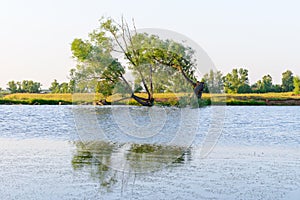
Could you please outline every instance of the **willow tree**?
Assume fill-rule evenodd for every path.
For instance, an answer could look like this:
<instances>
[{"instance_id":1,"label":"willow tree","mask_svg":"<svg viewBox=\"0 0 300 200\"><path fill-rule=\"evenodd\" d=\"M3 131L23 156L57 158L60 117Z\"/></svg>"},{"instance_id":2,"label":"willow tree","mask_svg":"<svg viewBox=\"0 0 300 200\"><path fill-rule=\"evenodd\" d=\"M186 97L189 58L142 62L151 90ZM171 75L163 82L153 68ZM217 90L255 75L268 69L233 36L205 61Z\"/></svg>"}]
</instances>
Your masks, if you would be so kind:
<instances>
[{"instance_id":1,"label":"willow tree","mask_svg":"<svg viewBox=\"0 0 300 200\"><path fill-rule=\"evenodd\" d=\"M91 91L104 93L107 96L112 94L114 88L122 86L123 90L129 94L129 98L132 98L144 106L152 106L154 102L153 92L170 91L177 91L176 87L182 87L191 84L195 90L198 97L202 90L204 85L197 83L194 75L195 71L195 61L193 58L194 51L183 44L168 39L164 40L155 35L137 32L133 22L133 31L131 31L126 21L122 19L120 24L110 18L106 19L100 19L100 27L96 29L90 34L88 40L78 39L74 39L71 46L72 53L77 62L76 69L72 69L72 76L75 81L82 92ZM125 74L129 70L133 75L135 84L140 83L147 94L147 99L136 95L132 86L133 83L127 80Z\"/></svg>"}]
</instances>

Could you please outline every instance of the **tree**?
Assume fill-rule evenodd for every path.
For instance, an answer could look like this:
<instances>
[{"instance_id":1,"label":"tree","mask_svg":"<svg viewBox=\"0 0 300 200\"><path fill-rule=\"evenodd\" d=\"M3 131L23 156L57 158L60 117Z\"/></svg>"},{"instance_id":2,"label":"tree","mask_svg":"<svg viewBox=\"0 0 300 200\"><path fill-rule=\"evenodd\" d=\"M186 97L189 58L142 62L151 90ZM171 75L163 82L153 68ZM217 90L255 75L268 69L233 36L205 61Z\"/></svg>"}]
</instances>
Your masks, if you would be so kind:
<instances>
[{"instance_id":1,"label":"tree","mask_svg":"<svg viewBox=\"0 0 300 200\"><path fill-rule=\"evenodd\" d=\"M281 91L281 90L280 86L276 85L275 87L272 82L272 78L269 74L264 76L263 75L262 80L258 80L251 88L253 92L260 93L264 93L277 91Z\"/></svg>"},{"instance_id":2,"label":"tree","mask_svg":"<svg viewBox=\"0 0 300 200\"><path fill-rule=\"evenodd\" d=\"M7 89L12 93L16 93L18 91L17 84L13 81L9 81L11 82L8 82L7 86L8 84L8 88Z\"/></svg>"},{"instance_id":3,"label":"tree","mask_svg":"<svg viewBox=\"0 0 300 200\"><path fill-rule=\"evenodd\" d=\"M282 92L282 88L280 84L276 84L274 85L273 86L273 92L279 93Z\"/></svg>"},{"instance_id":4,"label":"tree","mask_svg":"<svg viewBox=\"0 0 300 200\"><path fill-rule=\"evenodd\" d=\"M22 81L26 83L27 88L25 89L23 88L24 91L28 93L39 93L41 89L41 84L39 82L35 82L31 80L26 80L28 81L24 80L26 81Z\"/></svg>"},{"instance_id":5,"label":"tree","mask_svg":"<svg viewBox=\"0 0 300 200\"><path fill-rule=\"evenodd\" d=\"M17 92L18 92L22 93L23 91L22 87L22 83L18 81L16 84L17 84Z\"/></svg>"},{"instance_id":6,"label":"tree","mask_svg":"<svg viewBox=\"0 0 300 200\"><path fill-rule=\"evenodd\" d=\"M296 94L300 94L300 77L299 76L295 76L293 79L294 89L294 93Z\"/></svg>"},{"instance_id":7,"label":"tree","mask_svg":"<svg viewBox=\"0 0 300 200\"><path fill-rule=\"evenodd\" d=\"M241 92L245 93L246 92L250 92L249 88L250 90L248 75L248 70L246 69L241 68L239 69L233 69L232 72L223 77L224 87L226 93L236 93Z\"/></svg>"},{"instance_id":8,"label":"tree","mask_svg":"<svg viewBox=\"0 0 300 200\"><path fill-rule=\"evenodd\" d=\"M75 82L72 78L69 82L70 83L64 82L63 82L60 84L55 78L54 81L51 83L51 87L48 89L52 92L50 93L73 93L75 90Z\"/></svg>"},{"instance_id":9,"label":"tree","mask_svg":"<svg viewBox=\"0 0 300 200\"><path fill-rule=\"evenodd\" d=\"M69 85L69 93L74 93L76 88L75 81L76 80L71 79L69 82L68 87Z\"/></svg>"},{"instance_id":10,"label":"tree","mask_svg":"<svg viewBox=\"0 0 300 200\"><path fill-rule=\"evenodd\" d=\"M282 91L284 92L288 92L293 91L294 87L293 80L293 73L289 70L285 71L287 72L282 73Z\"/></svg>"},{"instance_id":11,"label":"tree","mask_svg":"<svg viewBox=\"0 0 300 200\"><path fill-rule=\"evenodd\" d=\"M60 84L59 88L60 88L59 92L62 93L69 93L69 84L65 82L64 82Z\"/></svg>"},{"instance_id":12,"label":"tree","mask_svg":"<svg viewBox=\"0 0 300 200\"><path fill-rule=\"evenodd\" d=\"M263 75L262 82L261 86L260 91L264 93L268 92L272 92L273 89L272 78L269 74L264 76Z\"/></svg>"},{"instance_id":13,"label":"tree","mask_svg":"<svg viewBox=\"0 0 300 200\"><path fill-rule=\"evenodd\" d=\"M245 83L243 83L238 87L237 92L238 93L240 94L245 93L251 93L252 91L250 85Z\"/></svg>"},{"instance_id":14,"label":"tree","mask_svg":"<svg viewBox=\"0 0 300 200\"><path fill-rule=\"evenodd\" d=\"M52 92L50 93L59 93L60 89L60 85L55 78L54 80L51 84L51 87L48 89Z\"/></svg>"},{"instance_id":15,"label":"tree","mask_svg":"<svg viewBox=\"0 0 300 200\"><path fill-rule=\"evenodd\" d=\"M135 29L131 32L127 23L122 19L120 24L109 18L100 20L100 27L89 34L89 40L75 39L72 43L71 48L74 58L77 62L76 69L72 69L71 73L74 80L79 91L84 92L94 91L104 93L106 96L111 95L115 86L122 84L123 92L129 94L128 98L132 98L144 106L152 106L154 101L153 94L156 91L164 91L173 87L178 77L183 78L188 84L192 84L198 94L202 93L203 85L195 81L194 73L195 69L192 49L181 44L170 40L162 40L157 36L144 33L138 33ZM147 98L143 98L135 94L132 84L140 84L147 93ZM134 83L129 81L125 77L125 72L130 70L134 77ZM116 53L120 55L124 58L126 63L121 63L115 55Z\"/></svg>"},{"instance_id":16,"label":"tree","mask_svg":"<svg viewBox=\"0 0 300 200\"><path fill-rule=\"evenodd\" d=\"M223 73L222 75L221 71L216 71L210 70L210 72L204 75L202 81L205 82L204 92L217 93L221 93L223 90L223 79L222 81Z\"/></svg>"}]
</instances>

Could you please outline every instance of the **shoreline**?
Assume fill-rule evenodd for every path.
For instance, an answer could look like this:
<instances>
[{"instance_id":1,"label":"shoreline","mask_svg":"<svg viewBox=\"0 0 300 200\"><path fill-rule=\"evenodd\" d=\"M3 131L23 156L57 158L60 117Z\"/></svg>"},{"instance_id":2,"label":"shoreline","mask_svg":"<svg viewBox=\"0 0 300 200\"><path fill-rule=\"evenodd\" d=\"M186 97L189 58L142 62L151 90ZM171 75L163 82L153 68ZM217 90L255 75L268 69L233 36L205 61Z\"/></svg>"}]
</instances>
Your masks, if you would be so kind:
<instances>
[{"instance_id":1,"label":"shoreline","mask_svg":"<svg viewBox=\"0 0 300 200\"><path fill-rule=\"evenodd\" d=\"M291 93L278 93L252 94L212 94L204 93L202 98L199 103L200 106L219 105L242 106L300 106L300 95L294 95ZM16 94L11 94L0 98L0 105L70 105L74 104L83 105L103 105L103 96L100 94L81 94L80 98L74 98L72 94L34 94L18 93ZM180 93L176 94L172 93L158 93L154 95L155 100L155 105L164 106L173 106L190 105L190 94ZM117 103L115 104L130 105L140 105L132 99L126 101ZM111 96L106 99L109 104L117 96ZM146 95L140 92L139 96L144 96Z\"/></svg>"}]
</instances>

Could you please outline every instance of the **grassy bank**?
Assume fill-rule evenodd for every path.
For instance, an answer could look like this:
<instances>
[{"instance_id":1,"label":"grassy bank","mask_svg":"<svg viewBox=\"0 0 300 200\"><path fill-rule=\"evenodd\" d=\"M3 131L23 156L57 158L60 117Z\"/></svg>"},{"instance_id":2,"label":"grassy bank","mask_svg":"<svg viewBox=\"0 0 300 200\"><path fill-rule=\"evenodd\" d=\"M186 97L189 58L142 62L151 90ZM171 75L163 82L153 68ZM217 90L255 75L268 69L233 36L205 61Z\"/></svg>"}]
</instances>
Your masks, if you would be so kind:
<instances>
[{"instance_id":1,"label":"grassy bank","mask_svg":"<svg viewBox=\"0 0 300 200\"><path fill-rule=\"evenodd\" d=\"M203 105L216 105L220 104L235 105L300 105L300 96L296 96L291 93L267 93L265 94L203 94L202 102L199 102ZM99 102L104 97L100 94L74 94L76 95L68 94L32 94L22 93L20 94L11 94L0 97L0 104L13 104L36 105L65 105L74 103L75 104L91 104ZM182 105L189 104L191 94L183 93L158 93L154 95L156 105L173 106L178 106ZM117 103L121 104L138 105L138 103L132 99L129 98ZM115 101L123 97L116 95L114 95L107 98L107 102ZM141 93L136 95L143 97L147 97L146 94Z\"/></svg>"},{"instance_id":2,"label":"grassy bank","mask_svg":"<svg viewBox=\"0 0 300 200\"><path fill-rule=\"evenodd\" d=\"M300 105L300 96L295 96L292 92L288 92L286 93L269 93L257 94L253 93L249 94L229 94L223 95L225 94L219 95L221 94L215 94L211 96L213 102L217 103L219 102L223 102L224 104L224 99L226 99L226 104L229 105Z\"/></svg>"}]
</instances>

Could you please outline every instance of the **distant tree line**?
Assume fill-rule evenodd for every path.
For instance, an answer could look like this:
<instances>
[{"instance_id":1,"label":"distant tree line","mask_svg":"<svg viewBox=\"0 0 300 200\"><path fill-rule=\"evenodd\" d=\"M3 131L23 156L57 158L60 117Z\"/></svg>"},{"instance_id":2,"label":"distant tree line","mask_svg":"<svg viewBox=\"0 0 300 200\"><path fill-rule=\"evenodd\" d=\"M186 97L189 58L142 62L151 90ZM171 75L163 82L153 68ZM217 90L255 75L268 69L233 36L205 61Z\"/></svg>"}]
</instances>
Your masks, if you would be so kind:
<instances>
[{"instance_id":1,"label":"distant tree line","mask_svg":"<svg viewBox=\"0 0 300 200\"><path fill-rule=\"evenodd\" d=\"M209 93L236 93L240 94L245 93L256 93L279 92L290 92L294 91L295 94L300 94L300 77L293 74L292 71L288 70L282 73L282 78L281 84L273 84L273 78L268 74L263 76L261 80L258 81L251 85L249 82L248 74L248 70L243 68L235 68L229 73L224 76L221 71L211 71L203 76L202 80L205 84L204 92ZM22 81L12 81L8 82L8 90L12 93L41 93L41 85L39 82L35 82L31 80L24 80ZM51 93L65 93L82 92L83 89L79 85L75 85L75 81L72 77L68 83L66 82L59 83L56 79L52 82L49 89ZM96 84L96 92L105 94L108 93L110 94L112 89L109 85L100 82ZM168 90L164 90L163 84L159 90L154 92L168 92ZM134 86L138 92L142 90L141 85Z\"/></svg>"},{"instance_id":2,"label":"distant tree line","mask_svg":"<svg viewBox=\"0 0 300 200\"><path fill-rule=\"evenodd\" d=\"M58 83L56 79L51 83L51 87L48 89L52 92L50 93L73 93L75 90L75 81L71 79L69 83L65 82L61 83Z\"/></svg>"},{"instance_id":3,"label":"distant tree line","mask_svg":"<svg viewBox=\"0 0 300 200\"><path fill-rule=\"evenodd\" d=\"M17 81L19 82L11 81L7 83L8 87L7 89L12 93L40 93L41 89L41 84L39 82L35 82L31 80L24 80L21 82Z\"/></svg>"},{"instance_id":4,"label":"distant tree line","mask_svg":"<svg viewBox=\"0 0 300 200\"><path fill-rule=\"evenodd\" d=\"M296 95L300 93L300 80L299 76L294 76L292 72L288 70L282 73L282 80L281 84L273 84L273 78L268 74L263 76L262 79L251 85L250 86L248 75L248 70L242 68L238 69L234 68L231 73L229 73L224 76L220 71L210 71L209 73L205 74L202 80L206 83L205 87L204 92L219 93L225 92L226 93L256 93L279 92L290 92L294 91Z\"/></svg>"}]
</instances>

